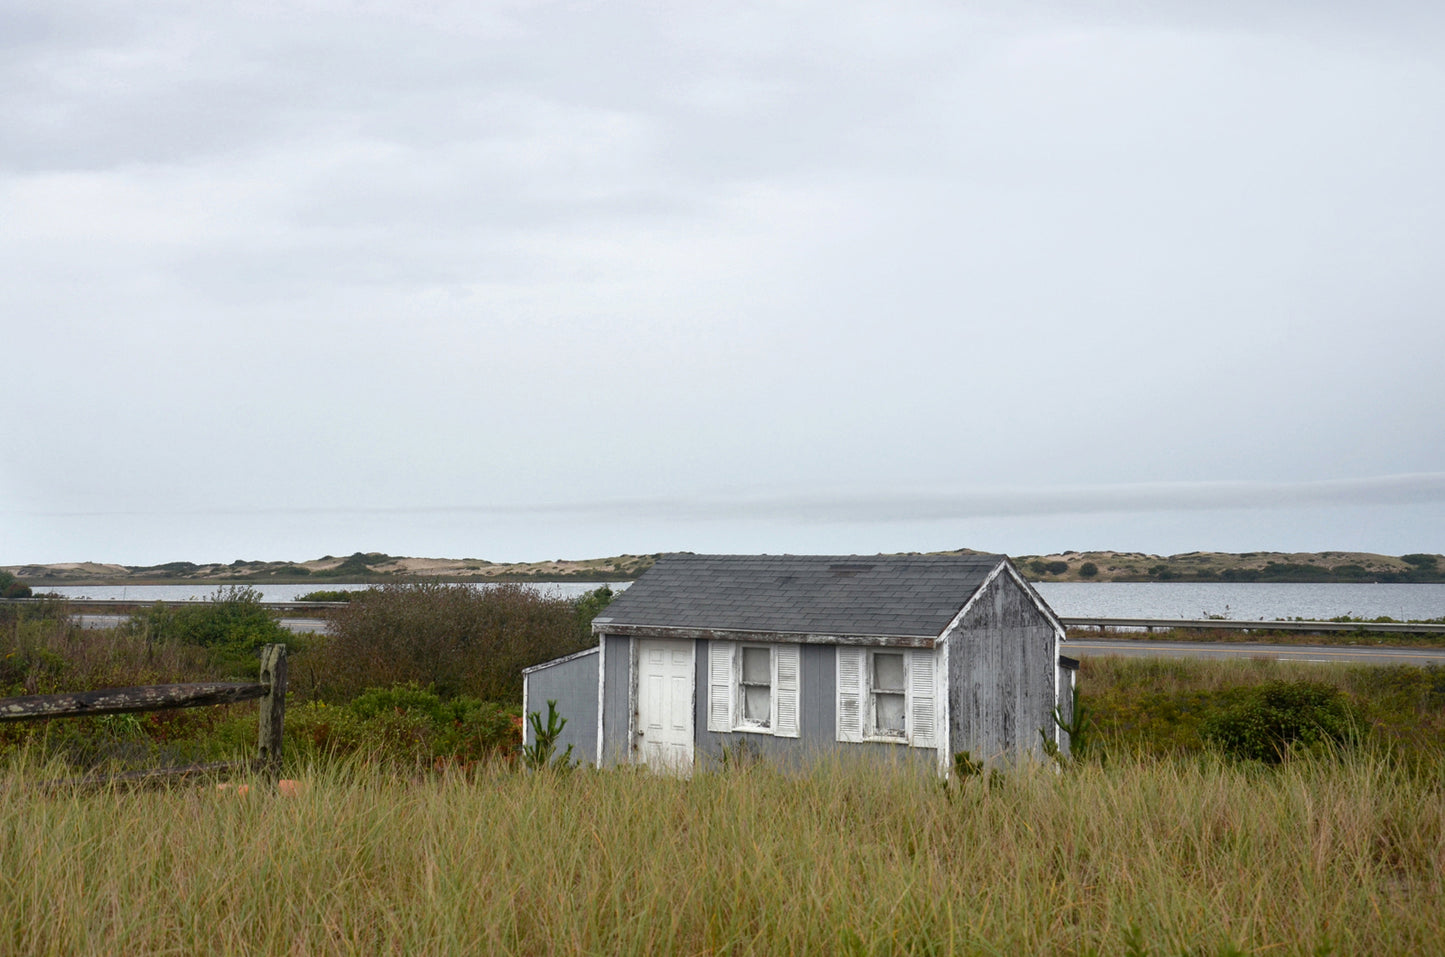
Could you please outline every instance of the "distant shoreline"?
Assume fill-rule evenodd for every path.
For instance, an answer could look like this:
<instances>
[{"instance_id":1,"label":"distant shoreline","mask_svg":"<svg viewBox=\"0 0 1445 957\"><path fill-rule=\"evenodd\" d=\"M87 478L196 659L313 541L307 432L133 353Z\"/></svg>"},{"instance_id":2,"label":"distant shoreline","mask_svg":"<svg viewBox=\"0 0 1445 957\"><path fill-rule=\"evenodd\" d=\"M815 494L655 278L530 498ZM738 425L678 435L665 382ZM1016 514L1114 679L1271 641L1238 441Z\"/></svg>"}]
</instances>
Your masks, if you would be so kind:
<instances>
[{"instance_id":1,"label":"distant shoreline","mask_svg":"<svg viewBox=\"0 0 1445 957\"><path fill-rule=\"evenodd\" d=\"M0 566L33 589L73 585L113 586L190 584L211 585L313 584L319 589L337 583L404 584L427 582L481 583L496 582L632 582L650 567L661 553L574 560L502 563L473 559L442 559L403 557L374 552L296 562L236 561L228 564L177 562L142 567L93 562ZM1010 557L1024 577L1033 582L1081 582L1362 583L1445 583L1445 555L1421 553L1393 556L1361 552L1332 551L1309 553L1257 552L1192 552L1168 556L1100 550ZM931 554L970 554L973 549Z\"/></svg>"}]
</instances>

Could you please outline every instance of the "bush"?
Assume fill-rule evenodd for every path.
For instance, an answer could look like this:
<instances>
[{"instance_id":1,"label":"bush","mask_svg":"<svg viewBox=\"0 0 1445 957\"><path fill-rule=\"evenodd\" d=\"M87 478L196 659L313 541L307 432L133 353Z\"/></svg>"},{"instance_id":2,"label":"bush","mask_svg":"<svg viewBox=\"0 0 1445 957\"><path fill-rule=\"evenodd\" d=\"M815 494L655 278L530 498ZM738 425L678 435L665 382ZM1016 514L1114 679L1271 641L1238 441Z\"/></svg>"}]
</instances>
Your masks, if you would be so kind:
<instances>
[{"instance_id":1,"label":"bush","mask_svg":"<svg viewBox=\"0 0 1445 957\"><path fill-rule=\"evenodd\" d=\"M0 598L26 598L31 596L31 589L23 582L15 578L12 573L0 570Z\"/></svg>"},{"instance_id":2,"label":"bush","mask_svg":"<svg viewBox=\"0 0 1445 957\"><path fill-rule=\"evenodd\" d=\"M385 688L372 688L343 706L310 701L287 714L286 733L297 754L324 757L356 755L396 764L433 764L439 761L468 763L499 756L514 756L522 738L520 710L468 697L445 699L412 683Z\"/></svg>"},{"instance_id":3,"label":"bush","mask_svg":"<svg viewBox=\"0 0 1445 957\"><path fill-rule=\"evenodd\" d=\"M575 600L575 604L579 621L583 626L589 628L593 619L613 601L617 594L606 584L585 593Z\"/></svg>"},{"instance_id":4,"label":"bush","mask_svg":"<svg viewBox=\"0 0 1445 957\"><path fill-rule=\"evenodd\" d=\"M1229 756L1238 759L1277 763L1293 750L1302 749L1315 753L1323 753L1352 742L1358 722L1351 708L1339 689L1322 683L1273 681L1251 689L1238 700L1206 717L1201 726L1201 735Z\"/></svg>"},{"instance_id":5,"label":"bush","mask_svg":"<svg viewBox=\"0 0 1445 957\"><path fill-rule=\"evenodd\" d=\"M545 596L521 585L505 584L481 588L453 584L425 583L410 585L389 585L363 592L345 606L328 611L331 634L315 660L316 694L330 701L345 700L371 687L413 684L430 689L443 698L466 695L485 700L520 704L522 668L591 647L590 625L578 603Z\"/></svg>"},{"instance_id":6,"label":"bush","mask_svg":"<svg viewBox=\"0 0 1445 957\"><path fill-rule=\"evenodd\" d=\"M359 592L355 590L317 590L298 596L297 601L302 602L342 602L351 601Z\"/></svg>"},{"instance_id":7,"label":"bush","mask_svg":"<svg viewBox=\"0 0 1445 957\"><path fill-rule=\"evenodd\" d=\"M257 651L266 644L280 643L294 649L297 645L296 637L281 625L274 614L262 606L260 592L244 586L222 586L206 602L169 605L162 602L132 616L128 626L130 631L153 642L190 644L207 649L214 665L226 672L243 671L253 667Z\"/></svg>"},{"instance_id":8,"label":"bush","mask_svg":"<svg viewBox=\"0 0 1445 957\"><path fill-rule=\"evenodd\" d=\"M1090 578L1097 576L1098 572L1098 566L1091 562L1084 562L1079 569L1079 573L1081 577Z\"/></svg>"}]
</instances>

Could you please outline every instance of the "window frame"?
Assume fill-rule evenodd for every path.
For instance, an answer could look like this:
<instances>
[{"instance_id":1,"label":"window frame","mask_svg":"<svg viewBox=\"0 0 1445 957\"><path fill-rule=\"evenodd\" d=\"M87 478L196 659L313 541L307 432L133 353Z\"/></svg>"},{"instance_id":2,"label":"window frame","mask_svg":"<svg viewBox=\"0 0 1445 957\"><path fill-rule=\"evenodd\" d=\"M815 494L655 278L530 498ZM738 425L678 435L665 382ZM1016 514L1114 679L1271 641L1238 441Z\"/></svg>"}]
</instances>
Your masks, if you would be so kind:
<instances>
[{"instance_id":1,"label":"window frame","mask_svg":"<svg viewBox=\"0 0 1445 957\"><path fill-rule=\"evenodd\" d=\"M734 703L733 720L733 731L772 734L776 713L777 679L776 654L773 645L758 643L738 643L735 648L733 672L731 685ZM751 721L746 717L746 703L745 696L747 687L762 687L760 683L745 681L744 658L748 650L762 650L768 653L768 680L767 685L769 696L768 718L762 723Z\"/></svg>"},{"instance_id":2,"label":"window frame","mask_svg":"<svg viewBox=\"0 0 1445 957\"><path fill-rule=\"evenodd\" d=\"M940 712L940 702L945 700L946 691L940 684L943 666L938 649L887 645L864 646L838 644L835 648L835 739L840 743L876 742L928 749L946 747L946 731L941 724L947 718ZM903 654L903 733L879 731L877 712L878 694L898 694L893 688L879 692L874 676L876 654Z\"/></svg>"},{"instance_id":3,"label":"window frame","mask_svg":"<svg viewBox=\"0 0 1445 957\"><path fill-rule=\"evenodd\" d=\"M907 744L911 736L911 707L910 656L904 649L883 647L867 649L863 687L865 702L865 717L863 734L864 740ZM875 684L876 667L875 661L880 654L900 658L903 667L901 688L881 690ZM903 726L898 732L880 730L878 718L878 698L880 694L896 695L902 698L902 710Z\"/></svg>"},{"instance_id":4,"label":"window frame","mask_svg":"<svg viewBox=\"0 0 1445 957\"><path fill-rule=\"evenodd\" d=\"M796 643L756 641L745 642L722 639L708 639L707 659L707 731L721 734L744 733L769 735L782 738L801 738L802 658L801 647ZM743 717L746 684L742 681L743 649L766 649L769 653L769 717L767 725L746 721Z\"/></svg>"}]
</instances>

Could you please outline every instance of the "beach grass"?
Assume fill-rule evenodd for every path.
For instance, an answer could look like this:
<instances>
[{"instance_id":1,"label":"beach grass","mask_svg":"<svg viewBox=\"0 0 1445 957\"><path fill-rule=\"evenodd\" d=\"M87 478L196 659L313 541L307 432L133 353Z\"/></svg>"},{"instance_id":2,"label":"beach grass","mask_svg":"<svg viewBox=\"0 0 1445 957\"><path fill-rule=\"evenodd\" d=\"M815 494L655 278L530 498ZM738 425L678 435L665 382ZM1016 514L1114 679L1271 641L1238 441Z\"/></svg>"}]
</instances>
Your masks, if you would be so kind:
<instances>
[{"instance_id":1,"label":"beach grass","mask_svg":"<svg viewBox=\"0 0 1445 957\"><path fill-rule=\"evenodd\" d=\"M1335 759L1295 759L1273 769L1207 759L1086 762L1062 772L1040 765L948 783L898 768L828 757L806 772L784 772L761 763L674 779L629 771L524 773L500 763L453 774L408 776L354 760L300 772L285 794L260 778L141 791L34 788L57 770L16 755L0 779L0 950L20 954L809 954L1403 954L1441 952L1445 938L1445 777L1363 751Z\"/></svg>"}]
</instances>

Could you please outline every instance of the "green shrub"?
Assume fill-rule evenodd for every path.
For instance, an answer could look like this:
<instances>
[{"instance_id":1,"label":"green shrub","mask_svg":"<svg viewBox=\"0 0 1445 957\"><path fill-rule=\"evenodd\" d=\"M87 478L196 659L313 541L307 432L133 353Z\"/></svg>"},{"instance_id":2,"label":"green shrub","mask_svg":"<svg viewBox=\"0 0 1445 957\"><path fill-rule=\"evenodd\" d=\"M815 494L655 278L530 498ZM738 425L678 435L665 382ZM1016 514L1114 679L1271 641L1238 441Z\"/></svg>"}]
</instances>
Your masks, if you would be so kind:
<instances>
[{"instance_id":1,"label":"green shrub","mask_svg":"<svg viewBox=\"0 0 1445 957\"><path fill-rule=\"evenodd\" d=\"M1293 750L1302 749L1315 753L1326 753L1352 742L1358 722L1351 707L1338 688L1323 683L1272 681L1251 689L1233 702L1206 717L1200 729L1203 737L1227 755L1238 759L1277 763Z\"/></svg>"},{"instance_id":2,"label":"green shrub","mask_svg":"<svg viewBox=\"0 0 1445 957\"><path fill-rule=\"evenodd\" d=\"M410 684L368 690L347 704L335 705L312 701L287 712L286 733L298 756L331 757L353 754L393 764L418 764L442 761L468 763L493 757L514 755L520 742L520 710L468 697L455 697L445 700L429 690Z\"/></svg>"},{"instance_id":3,"label":"green shrub","mask_svg":"<svg viewBox=\"0 0 1445 957\"><path fill-rule=\"evenodd\" d=\"M1090 578L1097 576L1098 572L1098 566L1091 562L1084 562L1079 569L1079 573L1081 577Z\"/></svg>"},{"instance_id":4,"label":"green shrub","mask_svg":"<svg viewBox=\"0 0 1445 957\"><path fill-rule=\"evenodd\" d=\"M337 589L339 590L319 590L310 592L300 596L296 600L302 602L342 602L351 601L359 592L354 590Z\"/></svg>"},{"instance_id":5,"label":"green shrub","mask_svg":"<svg viewBox=\"0 0 1445 957\"><path fill-rule=\"evenodd\" d=\"M580 623L585 627L589 628L593 619L612 602L616 595L608 585L602 585L583 594L574 601Z\"/></svg>"},{"instance_id":6,"label":"green shrub","mask_svg":"<svg viewBox=\"0 0 1445 957\"><path fill-rule=\"evenodd\" d=\"M237 673L252 669L257 651L264 645L278 642L294 649L300 645L296 636L281 625L274 614L262 605L260 593L254 589L234 585L220 587L206 602L174 604L158 602L149 608L132 616L128 627L132 633L139 634L152 642L189 644L207 649L214 664L224 673Z\"/></svg>"}]
</instances>

